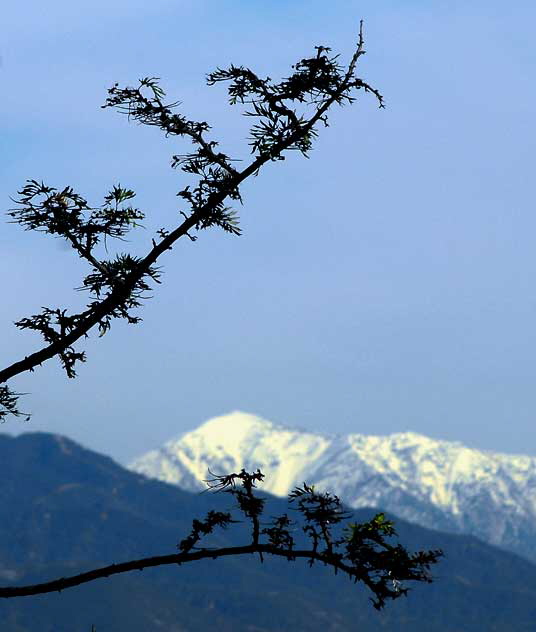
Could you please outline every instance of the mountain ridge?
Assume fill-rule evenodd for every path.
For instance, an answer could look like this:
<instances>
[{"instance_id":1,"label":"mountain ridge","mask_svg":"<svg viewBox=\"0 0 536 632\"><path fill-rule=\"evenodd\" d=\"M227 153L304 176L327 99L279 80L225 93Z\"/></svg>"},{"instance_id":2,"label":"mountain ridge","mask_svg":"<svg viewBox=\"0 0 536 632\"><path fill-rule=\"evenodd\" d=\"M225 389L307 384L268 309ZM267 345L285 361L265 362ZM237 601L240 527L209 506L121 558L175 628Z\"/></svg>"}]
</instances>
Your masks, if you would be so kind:
<instances>
[{"instance_id":1,"label":"mountain ridge","mask_svg":"<svg viewBox=\"0 0 536 632\"><path fill-rule=\"evenodd\" d=\"M536 565L520 557L488 545L475 538L424 529L387 514L394 521L401 544L410 550L443 549L446 555L432 571L434 583L410 585L410 593L378 612L369 604L369 591L322 566L265 557L264 564L254 555L125 573L57 593L27 598L0 600L1 632L88 632L94 623L97 632L127 631L132 632L206 632L217 629L221 632L281 632L294 629L309 632L377 631L476 632L533 632L536 615ZM16 438L0 436L0 458L5 476L0 477L0 563L2 584L31 584L84 571L107 564L174 552L178 541L190 531L193 518L202 518L208 510L235 510L230 495L218 493L193 494L127 470L108 457L94 452L65 437L29 432ZM238 524L214 535L208 546L238 545L251 535L244 525ZM276 497L267 497L266 515L280 515L289 508L286 502ZM371 509L354 510L348 521L365 522L376 512Z\"/></svg>"},{"instance_id":2,"label":"mountain ridge","mask_svg":"<svg viewBox=\"0 0 536 632\"><path fill-rule=\"evenodd\" d=\"M401 517L426 527L474 535L490 543L536 560L536 457L512 455L466 447L462 443L433 439L414 432L400 432L385 436L350 434L319 433L277 424L250 414L237 411L229 414L211 418L192 431L183 433L135 460L128 466L132 470L176 485L188 491L201 490L209 469L220 472L260 468L267 476L265 490L277 496L286 496L292 487L304 481L335 493L352 508L367 506L386 508Z\"/></svg>"}]
</instances>

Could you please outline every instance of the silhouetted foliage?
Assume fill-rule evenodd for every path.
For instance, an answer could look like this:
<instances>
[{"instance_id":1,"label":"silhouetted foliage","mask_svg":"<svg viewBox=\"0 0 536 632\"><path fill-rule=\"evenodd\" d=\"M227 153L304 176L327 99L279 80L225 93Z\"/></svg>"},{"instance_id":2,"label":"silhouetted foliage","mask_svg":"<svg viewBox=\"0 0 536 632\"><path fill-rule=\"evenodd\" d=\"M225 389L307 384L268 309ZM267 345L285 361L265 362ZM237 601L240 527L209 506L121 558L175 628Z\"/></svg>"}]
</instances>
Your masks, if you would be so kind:
<instances>
[{"instance_id":1,"label":"silhouetted foliage","mask_svg":"<svg viewBox=\"0 0 536 632\"><path fill-rule=\"evenodd\" d=\"M178 211L183 220L178 226L159 229L151 241L152 246L143 258L119 251L112 259L101 256L115 240L122 241L145 218L145 213L132 204L135 192L116 184L99 206L92 206L69 186L59 189L30 179L13 200L17 205L8 212L11 221L31 230L63 238L88 265L89 270L78 289L88 293L89 299L85 310L70 315L65 307L43 307L41 313L20 319L14 324L20 329L28 329L40 333L45 343L44 347L0 371L0 421L11 415L26 415L17 408L18 395L7 386L7 381L17 375L33 369L57 355L68 377L75 378L77 363L86 361L86 352L75 350L74 345L96 326L101 336L109 331L114 319L122 318L132 325L140 322L141 317L134 312L149 295L152 283L160 283L161 270L154 264L181 237L197 240L196 232L216 226L233 235L240 235L237 211L226 205L226 200L242 202L239 186L269 161L284 160L284 151L297 149L306 157L317 134L316 124L328 126L327 111L334 104L343 105L355 101L354 90L373 93L380 107L384 107L382 94L355 75L356 62L365 52L361 27L358 43L346 72L326 46L317 46L314 56L299 61L290 76L275 84L269 77L261 79L249 68L232 66L225 70L219 68L206 76L208 86L227 81L230 104L246 104L252 108L243 114L258 120L250 129L251 163L240 171L231 164L235 161L225 153L217 151L218 143L205 137L211 128L207 122L190 120L175 111L179 102L164 102L165 93L156 77L141 78L135 87L121 87L116 83L109 90L103 108L113 108L142 124L157 127L167 136L188 137L195 147L193 152L173 156L170 165L196 177L197 182L184 188L176 194L186 205ZM304 111L298 114L291 106L298 103Z\"/></svg>"},{"instance_id":2,"label":"silhouetted foliage","mask_svg":"<svg viewBox=\"0 0 536 632\"><path fill-rule=\"evenodd\" d=\"M167 136L189 137L196 150L172 157L171 165L198 179L177 193L186 206L179 211L182 221L178 226L160 229L150 243L152 247L143 258L120 252L110 259L100 256L110 241L121 240L144 219L144 212L132 205L135 193L116 184L100 206L92 206L69 186L59 189L30 179L20 191L8 216L24 228L63 238L90 267L79 288L90 295L85 311L69 315L65 308L43 307L41 313L17 320L16 327L41 333L46 346L0 371L0 421L11 415L26 415L17 408L17 395L5 382L57 355L69 379L76 376L76 363L86 361L86 354L73 346L95 326L101 336L109 331L113 320L121 318L134 325L142 319L134 312L148 296L152 283L160 283L161 272L155 262L181 238L198 239L192 232L217 227L232 235L240 235L237 211L226 205L226 200L242 202L239 186L269 161L284 160L286 150L299 150L306 158L318 133L315 126L319 123L328 126L326 113L331 106L354 102L353 90L372 93L383 108L383 95L355 74L356 62L365 53L361 25L357 47L345 72L328 47L316 46L316 53L293 66L294 72L279 83L260 78L251 70L242 66L219 69L207 75L208 86L227 81L230 103L251 106L243 115L257 119L250 129L251 163L240 172L231 163L235 161L217 149L218 143L205 137L210 128L209 123L190 120L175 112L178 102L165 103L165 94L156 77L141 78L137 86L121 88L117 83L110 88L103 108L113 108L142 124L158 127ZM302 530L311 548L297 548L296 523L284 514L262 524L265 499L255 495L255 487L265 476L258 470L250 474L243 469L238 473L215 475L206 482L210 489L231 493L251 530L251 541L243 546L211 549L198 546L204 537L235 522L230 512L210 511L203 520L194 519L190 534L180 541L177 553L121 563L36 585L0 588L0 598L24 596L56 591L126 571L168 564L180 564L201 559L255 553L282 556L291 561L305 557L311 566L317 561L345 574L355 582L361 581L372 591L374 607L381 609L387 600L406 594L405 581L431 581L428 570L441 556L440 550L410 554L401 546L389 542L396 531L381 513L365 524L349 524L342 533L336 527L347 517L338 497L304 484L290 493L288 502L303 521ZM305 106L299 114L291 106L295 103Z\"/></svg>"},{"instance_id":3,"label":"silhouetted foliage","mask_svg":"<svg viewBox=\"0 0 536 632\"><path fill-rule=\"evenodd\" d=\"M432 582L428 569L443 555L441 551L423 551L411 554L401 545L388 542L396 533L392 522L385 520L384 513L379 513L369 522L349 525L340 533L334 533L334 527L350 516L342 507L338 497L326 492L320 493L305 483L288 494L289 503L296 503L296 509L304 524L300 527L310 543L310 548L296 548L297 522L291 521L286 514L274 517L261 529L265 500L255 494L254 489L265 478L260 470L250 473L243 469L238 473L215 475L207 481L209 489L231 493L250 530L251 541L241 546L212 548L200 546L203 538L213 533L216 528L226 529L230 524L241 522L232 518L232 513L210 510L204 520L193 519L191 532L176 545L180 553L140 559L95 569L91 571L34 585L0 588L0 598L20 597L59 591L111 575L157 566L186 563L204 559L257 553L263 563L265 554L282 557L292 562L300 558L308 559L310 565L319 562L345 574L356 583L363 582L374 595L371 599L376 609L382 609L388 599L395 600L409 591L403 582L409 581Z\"/></svg>"},{"instance_id":4,"label":"silhouetted foliage","mask_svg":"<svg viewBox=\"0 0 536 632\"><path fill-rule=\"evenodd\" d=\"M286 514L272 518L269 526L260 530L260 518L264 509L265 499L255 496L253 489L265 478L259 469L251 474L242 469L240 473L217 475L206 481L210 489L228 492L236 498L238 507L251 524L252 547L258 547L261 560L263 550L260 546L260 535L267 535L270 548L266 552L285 555L290 561L299 557L309 557L309 566L319 561L345 573L356 582L362 580L375 595L372 601L377 609L383 608L386 598L394 599L407 593L408 589L402 586L403 581L411 580L431 582L428 570L443 554L439 550L410 554L399 544L394 546L385 539L396 535L393 522L385 520L384 513L379 513L367 523L357 524L350 523L338 537L333 534L333 527L352 515L344 510L338 497L328 492L317 492L314 487L303 483L303 487L295 487L288 496L289 504L296 501L297 509L304 523L302 529L312 543L309 551L295 551L295 541L292 531L293 523ZM194 521L194 530L189 538L211 532L215 526L226 527L231 521L231 515L209 512L202 531L197 528L198 521ZM185 541L178 546L182 550Z\"/></svg>"}]
</instances>

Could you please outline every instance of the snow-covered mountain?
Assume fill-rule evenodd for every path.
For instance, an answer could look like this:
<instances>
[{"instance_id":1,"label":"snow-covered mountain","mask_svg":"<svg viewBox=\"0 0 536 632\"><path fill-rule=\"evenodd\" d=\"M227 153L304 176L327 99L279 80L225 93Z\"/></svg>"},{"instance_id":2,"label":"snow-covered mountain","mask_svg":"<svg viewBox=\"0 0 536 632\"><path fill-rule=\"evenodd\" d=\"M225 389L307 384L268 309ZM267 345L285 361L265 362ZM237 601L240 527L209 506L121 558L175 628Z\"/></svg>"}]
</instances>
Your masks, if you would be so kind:
<instances>
[{"instance_id":1,"label":"snow-covered mountain","mask_svg":"<svg viewBox=\"0 0 536 632\"><path fill-rule=\"evenodd\" d=\"M469 533L493 544L515 551L536 560L536 458L501 454L467 448L460 443L436 440L411 432L383 436L319 434L278 425L259 417L241 412L234 412L208 420L196 429L167 442L159 449L151 451L130 464L130 469L191 491L206 489L204 481L208 476L208 469L218 474L259 468L266 476L262 489L278 496L284 496L296 485L306 482L336 494L350 507L378 507L421 525L446 531Z\"/></svg>"}]
</instances>

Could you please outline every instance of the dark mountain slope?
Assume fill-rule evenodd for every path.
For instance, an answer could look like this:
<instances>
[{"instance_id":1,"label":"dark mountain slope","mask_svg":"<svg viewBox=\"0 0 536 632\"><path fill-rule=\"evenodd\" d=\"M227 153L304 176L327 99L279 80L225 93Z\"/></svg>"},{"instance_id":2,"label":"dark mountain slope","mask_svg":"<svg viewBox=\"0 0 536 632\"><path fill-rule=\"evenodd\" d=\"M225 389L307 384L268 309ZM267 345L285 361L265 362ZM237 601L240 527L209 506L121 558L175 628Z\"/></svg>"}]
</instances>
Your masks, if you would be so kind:
<instances>
[{"instance_id":1,"label":"dark mountain slope","mask_svg":"<svg viewBox=\"0 0 536 632\"><path fill-rule=\"evenodd\" d=\"M484 544L472 537L448 535L394 519L402 542L409 549L442 548L447 555L433 571L437 579L433 585L416 585L406 600L402 598L379 613L371 607L366 589L322 567L308 568L307 564L268 558L263 565L251 557L199 562L177 568L163 567L102 580L57 594L2 601L0 605L0 632L90 632L92 622L99 632L122 632L237 631L315 630L466 631L536 631L536 567L528 561ZM209 508L228 508L232 499L227 494L191 494L125 470L110 459L83 448L64 437L37 433L13 438L0 434L0 461L3 473L0 483L0 583L32 583L113 562L174 551L176 544L189 530L193 517L203 517ZM221 533L213 544L237 543L243 536L234 529ZM287 504L279 499L270 498L267 516L284 512ZM364 521L376 512L372 510L354 511L354 519Z\"/></svg>"}]
</instances>

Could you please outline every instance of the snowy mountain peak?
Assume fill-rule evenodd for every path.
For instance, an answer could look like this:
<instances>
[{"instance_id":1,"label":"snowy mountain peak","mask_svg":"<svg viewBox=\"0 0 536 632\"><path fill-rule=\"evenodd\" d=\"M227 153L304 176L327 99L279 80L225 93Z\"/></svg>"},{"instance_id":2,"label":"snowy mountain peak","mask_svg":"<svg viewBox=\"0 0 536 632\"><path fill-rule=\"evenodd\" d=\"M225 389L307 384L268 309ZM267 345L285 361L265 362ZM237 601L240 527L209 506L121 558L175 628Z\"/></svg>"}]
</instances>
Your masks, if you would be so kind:
<instances>
[{"instance_id":1,"label":"snowy mountain peak","mask_svg":"<svg viewBox=\"0 0 536 632\"><path fill-rule=\"evenodd\" d=\"M276 426L272 422L255 415L236 410L230 413L214 417L201 424L195 431L198 433L226 433L226 437L231 435L234 437L241 436L253 431L270 431Z\"/></svg>"},{"instance_id":2,"label":"snowy mountain peak","mask_svg":"<svg viewBox=\"0 0 536 632\"><path fill-rule=\"evenodd\" d=\"M458 442L440 441L412 432L405 432L384 436L369 436L360 434L334 435L315 433L279 425L254 415L237 411L208 420L193 431L185 433L134 461L130 467L137 472L174 484L191 491L203 490L210 471L220 474L238 471L243 467L251 471L259 468L267 476L262 487L266 491L282 497L304 481L335 493L346 503L354 508L366 506L378 507L428 527L471 533L493 543L533 556L536 542L536 459L528 456L514 456L471 449Z\"/></svg>"},{"instance_id":3,"label":"snowy mountain peak","mask_svg":"<svg viewBox=\"0 0 536 632\"><path fill-rule=\"evenodd\" d=\"M279 425L259 417L239 411L209 419L196 429L166 443L161 449L152 451L131 464L131 469L155 478L176 484L191 491L205 488L203 481L209 476L209 469L216 473L227 473L245 468L251 470L259 468L270 475L263 488L276 495L285 495L304 464L317 459L329 444L329 438Z\"/></svg>"},{"instance_id":4,"label":"snowy mountain peak","mask_svg":"<svg viewBox=\"0 0 536 632\"><path fill-rule=\"evenodd\" d=\"M212 442L215 437L221 437L221 441L230 442L250 440L253 435L277 432L308 435L312 433L300 428L294 428L276 423L255 415L237 410L230 413L214 417L206 421L197 428L185 435L198 434L207 434Z\"/></svg>"}]
</instances>

